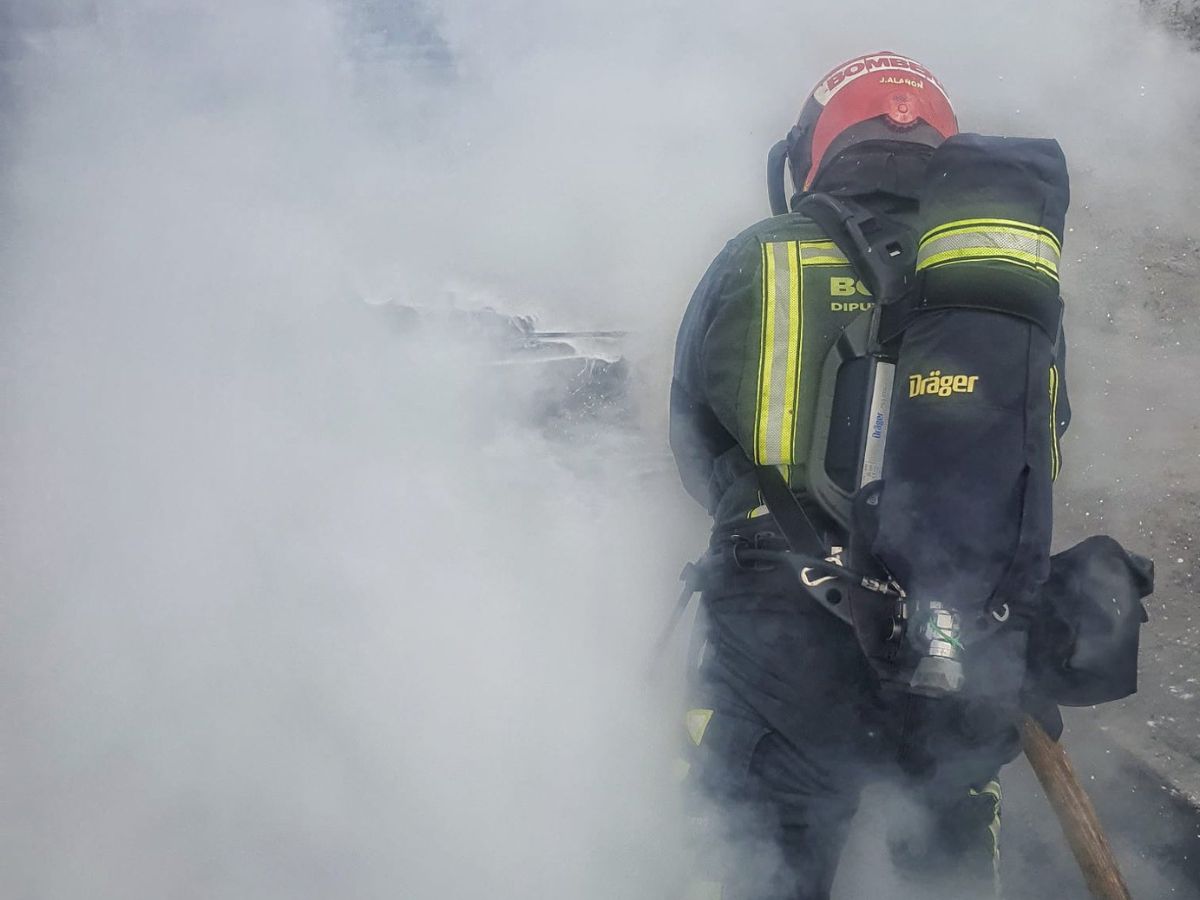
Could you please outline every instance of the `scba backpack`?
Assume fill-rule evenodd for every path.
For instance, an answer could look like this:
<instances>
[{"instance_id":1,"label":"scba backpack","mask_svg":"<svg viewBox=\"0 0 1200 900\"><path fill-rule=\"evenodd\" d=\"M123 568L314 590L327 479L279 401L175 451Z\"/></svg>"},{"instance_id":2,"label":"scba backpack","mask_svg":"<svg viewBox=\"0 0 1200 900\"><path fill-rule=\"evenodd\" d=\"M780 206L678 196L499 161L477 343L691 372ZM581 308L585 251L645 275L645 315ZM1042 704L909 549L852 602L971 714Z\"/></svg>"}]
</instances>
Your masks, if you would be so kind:
<instances>
[{"instance_id":1,"label":"scba backpack","mask_svg":"<svg viewBox=\"0 0 1200 900\"><path fill-rule=\"evenodd\" d=\"M1062 464L1057 435L1068 416L1059 361L1062 310L1058 273L1069 188L1065 158L1055 141L959 135L945 141L930 160L921 194L920 237L857 206L817 194L805 197L798 208L822 225L852 262L879 305L846 327L824 362L806 478L808 493L852 535L846 563L872 584L895 586L892 593L820 580L813 592L825 606L853 624L864 649L884 678L917 693L937 696L961 692L1012 699L1031 686L1057 702L1123 696L1136 688L1137 631L1145 616L1139 600L1152 590L1152 567L1108 539L1087 541L1051 562L1052 484ZM787 530L789 498L771 469L759 474L769 506ZM1078 575L1102 570L1094 580Z\"/></svg>"}]
</instances>

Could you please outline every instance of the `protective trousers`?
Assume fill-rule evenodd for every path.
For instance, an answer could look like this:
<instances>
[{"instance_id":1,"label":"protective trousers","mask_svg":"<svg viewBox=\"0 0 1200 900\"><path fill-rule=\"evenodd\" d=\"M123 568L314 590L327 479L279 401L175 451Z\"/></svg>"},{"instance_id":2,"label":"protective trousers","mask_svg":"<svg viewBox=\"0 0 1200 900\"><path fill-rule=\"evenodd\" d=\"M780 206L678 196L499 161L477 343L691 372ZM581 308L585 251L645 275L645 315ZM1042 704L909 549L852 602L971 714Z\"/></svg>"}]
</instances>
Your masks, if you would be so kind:
<instances>
[{"instance_id":1,"label":"protective trousers","mask_svg":"<svg viewBox=\"0 0 1200 900\"><path fill-rule=\"evenodd\" d=\"M1000 795L995 773L1019 751L1013 724L951 700L917 717L907 700L886 700L849 628L805 598L789 570L744 570L731 562L710 575L703 597L703 643L686 720L686 800L695 848L695 867L688 897L727 900L827 900L864 786L885 781L900 787L904 814L888 826L887 853L852 865L887 867L899 896L950 896L967 900L996 897ZM902 765L905 758L924 760L920 765Z\"/></svg>"}]
</instances>

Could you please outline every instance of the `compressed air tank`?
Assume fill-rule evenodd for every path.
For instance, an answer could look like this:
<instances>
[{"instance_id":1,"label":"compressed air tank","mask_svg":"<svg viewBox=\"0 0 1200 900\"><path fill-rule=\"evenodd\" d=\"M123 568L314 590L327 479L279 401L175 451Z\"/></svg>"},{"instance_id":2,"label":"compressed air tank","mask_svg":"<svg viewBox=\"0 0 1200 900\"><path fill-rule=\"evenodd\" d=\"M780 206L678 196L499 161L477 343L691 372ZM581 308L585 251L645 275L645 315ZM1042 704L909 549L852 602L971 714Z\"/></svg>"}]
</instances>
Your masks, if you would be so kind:
<instances>
[{"instance_id":1,"label":"compressed air tank","mask_svg":"<svg viewBox=\"0 0 1200 900\"><path fill-rule=\"evenodd\" d=\"M1058 267L1069 195L1066 161L1056 141L1002 138L967 134L950 138L932 155L921 196L921 236L917 256L918 285L900 330L874 553L914 600L914 607L933 609L963 632L946 645L962 649L976 633L992 633L996 623L1029 611L1048 572L1052 523L1051 488L1059 467L1058 430L1065 411ZM913 677L915 691L956 690L955 674L971 677L970 653L965 661L939 663ZM1015 665L985 675L989 690L1016 691L1022 670ZM1010 628L1012 645L1000 654L1019 659L1022 654L1020 629ZM911 633L936 638L943 629L935 623L932 632L918 623Z\"/></svg>"}]
</instances>

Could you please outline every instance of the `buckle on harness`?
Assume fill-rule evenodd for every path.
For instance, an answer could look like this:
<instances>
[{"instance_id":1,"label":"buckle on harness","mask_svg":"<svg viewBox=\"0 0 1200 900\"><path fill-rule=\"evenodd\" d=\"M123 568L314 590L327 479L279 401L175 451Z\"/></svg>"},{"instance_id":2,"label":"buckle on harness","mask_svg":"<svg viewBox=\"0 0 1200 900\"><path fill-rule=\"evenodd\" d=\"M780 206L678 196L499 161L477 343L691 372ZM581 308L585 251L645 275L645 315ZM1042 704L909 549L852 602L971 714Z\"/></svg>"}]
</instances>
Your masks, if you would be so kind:
<instances>
[{"instance_id":1,"label":"buckle on harness","mask_svg":"<svg viewBox=\"0 0 1200 900\"><path fill-rule=\"evenodd\" d=\"M754 533L752 538L737 534L731 535L729 539L731 546L731 558L738 569L762 572L772 571L778 568L778 562L768 559L759 558L754 560L746 560L741 556L742 551L752 550L756 551L769 550L778 551L783 549L786 545L783 539L774 532L768 531Z\"/></svg>"},{"instance_id":2,"label":"buckle on harness","mask_svg":"<svg viewBox=\"0 0 1200 900\"><path fill-rule=\"evenodd\" d=\"M819 571L808 566L800 570L800 581L808 588L817 587L839 577L830 573L817 574ZM845 549L839 546L833 546L830 553L825 560L838 565L844 565L842 554Z\"/></svg>"}]
</instances>

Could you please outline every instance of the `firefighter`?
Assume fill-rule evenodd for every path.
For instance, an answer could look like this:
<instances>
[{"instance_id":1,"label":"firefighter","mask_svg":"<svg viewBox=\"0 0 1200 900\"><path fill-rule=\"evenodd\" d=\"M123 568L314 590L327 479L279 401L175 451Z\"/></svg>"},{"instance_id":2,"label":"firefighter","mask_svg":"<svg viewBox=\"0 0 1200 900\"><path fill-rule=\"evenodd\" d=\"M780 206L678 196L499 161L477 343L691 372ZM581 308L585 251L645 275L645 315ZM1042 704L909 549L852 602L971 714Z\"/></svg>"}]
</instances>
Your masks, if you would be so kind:
<instances>
[{"instance_id":1,"label":"firefighter","mask_svg":"<svg viewBox=\"0 0 1200 900\"><path fill-rule=\"evenodd\" d=\"M748 561L737 549L789 549L776 512L764 498L762 470L778 470L811 528L803 552L824 557L852 541L848 520L809 490L812 441L828 441L828 474L853 486L856 449L835 435L818 436L817 407L823 361L850 323L873 310L872 282L832 235L796 209L806 196L818 193L852 203L884 221L920 234L921 199L931 158L959 129L944 86L926 66L893 52L849 59L819 80L776 157L788 167L795 193L786 201L780 181L770 183L775 215L735 236L713 262L692 297L679 330L670 402L670 441L683 485L715 521L702 584L703 636L687 717L687 786L699 843L693 895L738 900L816 900L829 897L848 829L865 785L885 778L899 784L914 806L889 832L890 872L925 896L990 897L998 893L999 769L1019 752L1014 706L981 700L885 691L853 628L814 601L788 566ZM1070 418L1063 376L1061 333L1042 341L1054 353L1052 386L1037 413L1048 426L1047 465L1058 471L1058 439ZM916 372L944 408L979 397L990 383L966 371ZM1046 284L1055 247L1046 229L1032 230L1047 259L1035 259ZM1029 564L1031 586L1046 575L1041 544ZM955 526L965 534L978 525L964 519ZM1035 500L1039 510L1048 503L1048 486Z\"/></svg>"}]
</instances>

